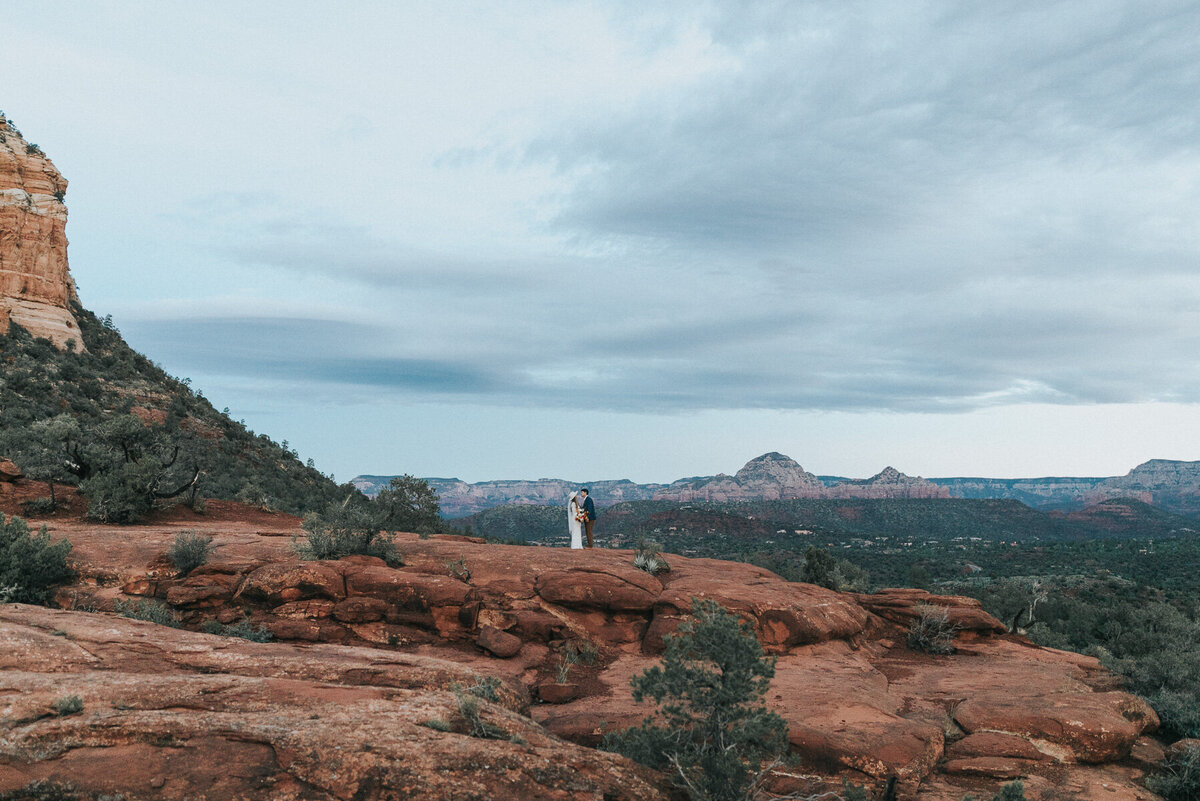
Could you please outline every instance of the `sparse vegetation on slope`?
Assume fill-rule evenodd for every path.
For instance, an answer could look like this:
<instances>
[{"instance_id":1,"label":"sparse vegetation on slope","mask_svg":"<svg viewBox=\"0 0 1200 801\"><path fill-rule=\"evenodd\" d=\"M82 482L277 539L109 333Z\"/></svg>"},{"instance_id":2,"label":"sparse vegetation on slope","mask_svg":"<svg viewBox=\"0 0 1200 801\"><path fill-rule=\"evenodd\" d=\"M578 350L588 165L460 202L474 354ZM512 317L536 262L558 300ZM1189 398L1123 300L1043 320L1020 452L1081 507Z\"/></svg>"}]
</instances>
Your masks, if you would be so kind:
<instances>
[{"instance_id":1,"label":"sparse vegetation on slope","mask_svg":"<svg viewBox=\"0 0 1200 801\"><path fill-rule=\"evenodd\" d=\"M265 506L294 514L320 508L345 492L311 464L302 464L295 451L253 432L214 408L202 394L191 389L189 380L174 378L127 345L109 318L102 320L76 304L72 306L88 352L59 351L46 339L35 339L15 324L0 340L0 452L17 462L31 479L47 482L47 498L55 498L55 485L78 485L91 504L93 518L108 522L132 522L142 518L160 498L175 497L194 503L204 496L231 500L252 489Z\"/></svg>"}]
</instances>

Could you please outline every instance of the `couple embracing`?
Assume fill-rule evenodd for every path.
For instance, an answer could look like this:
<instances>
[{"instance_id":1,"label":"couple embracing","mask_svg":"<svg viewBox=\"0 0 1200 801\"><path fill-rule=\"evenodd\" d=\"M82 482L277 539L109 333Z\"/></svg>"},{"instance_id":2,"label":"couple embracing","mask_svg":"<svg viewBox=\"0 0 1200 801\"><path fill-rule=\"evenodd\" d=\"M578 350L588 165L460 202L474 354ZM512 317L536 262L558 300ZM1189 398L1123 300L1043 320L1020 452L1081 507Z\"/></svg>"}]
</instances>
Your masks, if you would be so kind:
<instances>
[{"instance_id":1,"label":"couple embracing","mask_svg":"<svg viewBox=\"0 0 1200 801\"><path fill-rule=\"evenodd\" d=\"M583 535L586 531L586 548L593 548L593 528L596 517L594 503L586 487L570 494L568 504L568 522L570 537L570 546L573 550L585 547L583 543Z\"/></svg>"}]
</instances>

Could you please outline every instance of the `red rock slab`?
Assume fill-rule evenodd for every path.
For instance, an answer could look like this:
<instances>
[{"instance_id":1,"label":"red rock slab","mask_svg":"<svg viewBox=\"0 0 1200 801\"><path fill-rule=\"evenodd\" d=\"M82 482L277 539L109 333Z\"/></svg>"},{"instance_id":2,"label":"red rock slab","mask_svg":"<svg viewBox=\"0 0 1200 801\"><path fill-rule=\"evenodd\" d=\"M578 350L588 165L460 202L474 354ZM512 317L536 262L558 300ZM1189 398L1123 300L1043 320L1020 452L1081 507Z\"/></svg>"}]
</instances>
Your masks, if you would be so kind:
<instances>
[{"instance_id":1,"label":"red rock slab","mask_svg":"<svg viewBox=\"0 0 1200 801\"><path fill-rule=\"evenodd\" d=\"M843 641L831 641L795 649L792 653L779 658L766 703L787 720L792 750L811 764L843 766L882 780L894 775L903 784L913 786L926 776L942 756L945 735L937 726L903 717L900 700L889 693L887 678L873 667L866 652L856 651Z\"/></svg>"},{"instance_id":2,"label":"red rock slab","mask_svg":"<svg viewBox=\"0 0 1200 801\"><path fill-rule=\"evenodd\" d=\"M42 673L118 670L142 674L185 673L191 675L233 673L244 676L297 679L340 684L369 684L380 687L449 689L456 684L473 684L482 674L468 666L429 656L368 648L276 642L261 643L170 628L109 614L75 612L18 604L0 605L0 677L7 671L20 670ZM499 690L502 704L520 712L528 707L529 695L519 683L511 681Z\"/></svg>"},{"instance_id":3,"label":"red rock slab","mask_svg":"<svg viewBox=\"0 0 1200 801\"><path fill-rule=\"evenodd\" d=\"M667 576L667 584L654 608L654 618L647 636L646 650L651 653L660 650L662 637L675 629L690 612L693 598L711 599L753 621L757 635L768 652L782 653L793 647L827 640L848 638L862 632L869 618L868 614L849 597L815 585L789 582L766 570L714 560L674 558L680 565Z\"/></svg>"},{"instance_id":4,"label":"red rock slab","mask_svg":"<svg viewBox=\"0 0 1200 801\"><path fill-rule=\"evenodd\" d=\"M406 569L398 569L374 565L350 565L345 568L346 572L345 584L348 595L377 598L404 610L426 611L436 607L460 607L468 603L474 596L471 586L450 576L422 574Z\"/></svg>"},{"instance_id":5,"label":"red rock slab","mask_svg":"<svg viewBox=\"0 0 1200 801\"><path fill-rule=\"evenodd\" d=\"M550 571L537 576L536 593L548 603L569 607L585 607L616 611L649 613L662 590L662 585L656 578L635 568L622 566L619 572L605 572L584 568Z\"/></svg>"},{"instance_id":6,"label":"red rock slab","mask_svg":"<svg viewBox=\"0 0 1200 801\"><path fill-rule=\"evenodd\" d=\"M1143 736L1136 741L1130 750L1130 760L1141 767L1147 769L1157 769L1162 763L1166 756L1166 749L1156 740L1147 736Z\"/></svg>"},{"instance_id":7,"label":"red rock slab","mask_svg":"<svg viewBox=\"0 0 1200 801\"><path fill-rule=\"evenodd\" d=\"M1001 634L1007 632L1006 626L996 618L983 610L979 600L967 597L934 595L924 590L908 588L890 588L867 594L853 594L854 599L863 607L890 622L907 627L919 616L921 605L931 605L946 608L948 621L965 631L977 631Z\"/></svg>"},{"instance_id":8,"label":"red rock slab","mask_svg":"<svg viewBox=\"0 0 1200 801\"><path fill-rule=\"evenodd\" d=\"M24 477L23 473L17 465L13 461L4 458L0 458L0 481L9 483L14 482Z\"/></svg>"},{"instance_id":9,"label":"red rock slab","mask_svg":"<svg viewBox=\"0 0 1200 801\"><path fill-rule=\"evenodd\" d=\"M389 605L386 601L376 598L355 596L341 601L332 607L331 613L334 618L345 623L364 623L382 620L388 611Z\"/></svg>"},{"instance_id":10,"label":"red rock slab","mask_svg":"<svg viewBox=\"0 0 1200 801\"><path fill-rule=\"evenodd\" d=\"M651 704L638 704L633 701L630 680L658 661L630 654L623 654L603 669L598 678L600 690L594 694L565 703L554 705L545 704L533 706L532 716L553 734L578 743L594 746L601 742L605 732L624 729L638 724L655 710Z\"/></svg>"},{"instance_id":11,"label":"red rock slab","mask_svg":"<svg viewBox=\"0 0 1200 801\"><path fill-rule=\"evenodd\" d=\"M1025 738L1001 732L982 731L970 735L948 746L946 750L946 757L954 759L969 757L982 757L1011 758L1035 761L1047 761L1052 759L1051 755L1044 754Z\"/></svg>"},{"instance_id":12,"label":"red rock slab","mask_svg":"<svg viewBox=\"0 0 1200 801\"><path fill-rule=\"evenodd\" d=\"M521 799L668 800L660 779L622 758L569 744L550 736L521 713L510 685L498 688L503 705L479 700L481 716L513 739L485 740L467 736L452 685L470 686L481 676L467 667L432 658L353 648L251 642L183 631L122 618L17 605L0 606L0 758L0 792L15 790L37 779L69 783L83 793L164 799L398 799ZM61 717L52 714L53 702L67 695L81 696L83 712ZM452 732L436 731L423 724L437 719L451 724Z\"/></svg>"},{"instance_id":13,"label":"red rock slab","mask_svg":"<svg viewBox=\"0 0 1200 801\"><path fill-rule=\"evenodd\" d=\"M1077 654L1034 646L1013 637L985 637L972 640L973 635L966 633L960 637L956 654L948 657L932 657L912 652L904 647L895 648L872 662L888 677L892 692L903 698L919 698L940 703L948 708L964 699L978 695L983 691L1020 698L1036 697L1056 693L1091 693L1093 677L1104 673L1096 659Z\"/></svg>"},{"instance_id":14,"label":"red rock slab","mask_svg":"<svg viewBox=\"0 0 1200 801\"><path fill-rule=\"evenodd\" d=\"M256 569L244 578L237 595L274 604L317 598L340 600L346 597L346 585L342 571L335 563L296 560L271 563Z\"/></svg>"},{"instance_id":15,"label":"red rock slab","mask_svg":"<svg viewBox=\"0 0 1200 801\"><path fill-rule=\"evenodd\" d=\"M434 731L424 723L439 720L464 731L455 694L439 691L348 687L287 680L234 676L134 675L107 671L53 675L12 672L4 675L5 684L17 692L16 700L1 700L0 791L16 789L35 779L69 783L86 793L125 793L164 799L226 798L363 799L571 799L575 798L666 799L652 774L619 757L574 746L549 736L528 719L479 699L482 719L517 740L472 738L464 733ZM65 683L84 703L83 712L65 717L46 716Z\"/></svg>"},{"instance_id":16,"label":"red rock slab","mask_svg":"<svg viewBox=\"0 0 1200 801\"><path fill-rule=\"evenodd\" d=\"M500 658L510 658L518 654L523 644L520 638L491 626L482 626L476 642L479 647Z\"/></svg>"},{"instance_id":17,"label":"red rock slab","mask_svg":"<svg viewBox=\"0 0 1200 801\"><path fill-rule=\"evenodd\" d=\"M986 692L961 702L954 710L954 719L965 731L972 732L986 730L1012 733L1066 748L1075 761L1092 763L1115 761L1126 757L1135 741L1144 733L1157 729L1158 719L1152 709L1141 699L1121 692L1086 693L1056 693L1033 697L1016 697Z\"/></svg>"}]
</instances>

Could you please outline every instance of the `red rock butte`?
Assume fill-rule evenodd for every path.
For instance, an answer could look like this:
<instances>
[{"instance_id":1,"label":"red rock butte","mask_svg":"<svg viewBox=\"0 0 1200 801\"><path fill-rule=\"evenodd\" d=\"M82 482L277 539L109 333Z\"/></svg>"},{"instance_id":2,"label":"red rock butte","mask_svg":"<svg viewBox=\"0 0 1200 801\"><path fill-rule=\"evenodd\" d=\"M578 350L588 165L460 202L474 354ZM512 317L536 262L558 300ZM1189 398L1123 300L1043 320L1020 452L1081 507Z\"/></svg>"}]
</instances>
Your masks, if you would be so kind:
<instances>
[{"instance_id":1,"label":"red rock butte","mask_svg":"<svg viewBox=\"0 0 1200 801\"><path fill-rule=\"evenodd\" d=\"M27 141L5 117L0 116L0 333L7 332L10 323L17 323L35 336L47 338L62 350L73 340L75 349L84 350L79 326L68 305L77 299L75 285L68 268L66 227L67 211L64 201L67 182L41 150Z\"/></svg>"}]
</instances>

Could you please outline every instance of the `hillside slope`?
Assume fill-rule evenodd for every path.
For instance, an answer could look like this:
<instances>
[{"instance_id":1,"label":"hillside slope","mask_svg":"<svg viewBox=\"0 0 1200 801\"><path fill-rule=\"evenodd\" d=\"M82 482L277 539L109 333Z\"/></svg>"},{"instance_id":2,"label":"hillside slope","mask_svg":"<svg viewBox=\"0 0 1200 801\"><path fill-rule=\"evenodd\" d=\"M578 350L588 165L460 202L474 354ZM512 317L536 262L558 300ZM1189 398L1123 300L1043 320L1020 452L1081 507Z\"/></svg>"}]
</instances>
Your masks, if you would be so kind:
<instances>
[{"instance_id":1,"label":"hillside slope","mask_svg":"<svg viewBox=\"0 0 1200 801\"><path fill-rule=\"evenodd\" d=\"M65 180L37 145L28 142L0 113L0 458L11 459L31 476L46 480L45 495L53 493L54 484L75 484L92 480L99 494L127 502L131 487L142 494L129 505L145 507L149 498L164 498L185 487L189 498L240 498L295 513L322 507L353 489L340 487L310 464L301 464L297 454L220 413L185 379L173 378L153 362L130 348L108 317L102 320L80 305L67 262ZM26 486L18 497L28 501L31 492ZM8 493L0 483L0 505Z\"/></svg>"}]
</instances>

